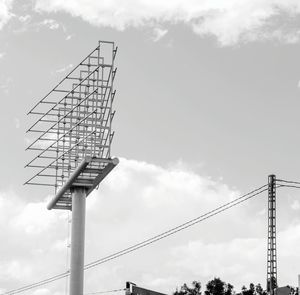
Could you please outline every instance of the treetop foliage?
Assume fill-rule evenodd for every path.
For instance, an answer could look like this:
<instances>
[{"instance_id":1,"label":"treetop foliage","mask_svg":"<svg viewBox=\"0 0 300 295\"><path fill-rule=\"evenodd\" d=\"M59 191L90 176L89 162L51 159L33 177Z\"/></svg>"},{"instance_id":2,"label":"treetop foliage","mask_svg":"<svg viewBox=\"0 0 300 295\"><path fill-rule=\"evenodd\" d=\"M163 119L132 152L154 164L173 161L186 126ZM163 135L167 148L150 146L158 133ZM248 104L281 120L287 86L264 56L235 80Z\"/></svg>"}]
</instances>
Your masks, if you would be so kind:
<instances>
[{"instance_id":1,"label":"treetop foliage","mask_svg":"<svg viewBox=\"0 0 300 295\"><path fill-rule=\"evenodd\" d=\"M206 285L206 288L203 292L201 289L202 286L200 281L193 281L191 287L184 283L179 289L177 288L173 295L266 295L269 293L262 288L261 284L256 284L250 283L249 288L244 285L239 293L234 290L234 286L221 280L220 278L216 277L214 279L209 281ZM294 288L287 286L291 289L290 295L299 295L298 288Z\"/></svg>"}]
</instances>

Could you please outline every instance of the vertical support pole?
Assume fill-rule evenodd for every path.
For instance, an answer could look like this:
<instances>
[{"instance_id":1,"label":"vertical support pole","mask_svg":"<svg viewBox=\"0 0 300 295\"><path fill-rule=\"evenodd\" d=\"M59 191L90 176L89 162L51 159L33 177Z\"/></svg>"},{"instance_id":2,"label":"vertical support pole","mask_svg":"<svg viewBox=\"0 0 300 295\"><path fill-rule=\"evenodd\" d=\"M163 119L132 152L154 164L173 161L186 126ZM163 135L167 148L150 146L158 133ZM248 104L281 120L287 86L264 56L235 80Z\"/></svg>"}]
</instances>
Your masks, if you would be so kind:
<instances>
[{"instance_id":1,"label":"vertical support pole","mask_svg":"<svg viewBox=\"0 0 300 295\"><path fill-rule=\"evenodd\" d=\"M86 188L76 187L72 191L72 215L71 238L71 245L70 280L70 295L83 295L84 271L84 249L85 227L85 218L86 196Z\"/></svg>"},{"instance_id":2,"label":"vertical support pole","mask_svg":"<svg viewBox=\"0 0 300 295\"><path fill-rule=\"evenodd\" d=\"M274 295L274 292L277 287L277 264L276 241L276 175L269 175L268 178L268 241L267 264L267 291L271 294L269 295Z\"/></svg>"}]
</instances>

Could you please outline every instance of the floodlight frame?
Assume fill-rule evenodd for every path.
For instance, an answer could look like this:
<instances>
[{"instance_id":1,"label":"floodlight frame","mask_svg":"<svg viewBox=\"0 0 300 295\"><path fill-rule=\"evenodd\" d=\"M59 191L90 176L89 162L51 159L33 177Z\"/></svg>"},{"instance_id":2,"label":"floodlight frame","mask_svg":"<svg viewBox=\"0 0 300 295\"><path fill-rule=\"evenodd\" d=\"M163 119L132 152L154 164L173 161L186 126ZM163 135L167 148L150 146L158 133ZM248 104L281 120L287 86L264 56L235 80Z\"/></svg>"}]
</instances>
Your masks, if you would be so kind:
<instances>
[{"instance_id":1,"label":"floodlight frame","mask_svg":"<svg viewBox=\"0 0 300 295\"><path fill-rule=\"evenodd\" d=\"M48 205L48 209L65 209L72 210L71 194L74 187L84 187L87 197L118 163L118 158L111 158L111 145L114 135L112 128L112 123L115 113L112 107L116 92L114 88L114 81L117 69L114 63L118 48L113 41L99 41L98 46L93 50L41 99L31 109L27 114L38 116L37 120L31 124L26 133L34 134L34 138L25 150L35 153L31 160L26 163L25 167L37 169L36 173L25 182L25 184L51 186L55 188L55 195Z\"/></svg>"}]
</instances>

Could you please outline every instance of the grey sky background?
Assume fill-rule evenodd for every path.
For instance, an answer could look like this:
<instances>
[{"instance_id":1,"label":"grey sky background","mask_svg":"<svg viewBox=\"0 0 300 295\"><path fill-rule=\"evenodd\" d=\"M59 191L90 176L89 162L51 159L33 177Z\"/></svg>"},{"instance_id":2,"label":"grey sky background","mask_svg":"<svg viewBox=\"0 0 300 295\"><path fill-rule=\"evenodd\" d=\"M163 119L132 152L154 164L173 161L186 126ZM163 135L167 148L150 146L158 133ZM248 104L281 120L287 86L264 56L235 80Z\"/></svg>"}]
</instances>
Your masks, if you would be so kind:
<instances>
[{"instance_id":1,"label":"grey sky background","mask_svg":"<svg viewBox=\"0 0 300 295\"><path fill-rule=\"evenodd\" d=\"M125 247L201 214L241 193L245 193L267 182L267 174L274 173L282 179L299 180L299 124L300 36L299 1L163 1L22 1L1 0L0 5L0 60L1 134L0 223L1 237L0 256L0 291L8 290L66 271L67 217L65 213L49 212L45 209L46 199L52 194L50 190L21 185L33 172L22 168L31 155L23 152L30 138L24 133L32 119L25 115L32 105L51 89L75 65L97 45L98 40L114 40L118 46L115 108L117 112L113 124L116 132L113 144L113 154L122 158L119 167L88 201L86 262L88 262ZM265 284L266 262L266 196L262 196L185 232L140 251L91 270L86 274L86 292L123 287L126 280L165 292L171 292L183 283L198 279L204 283L215 275L233 283L237 290L243 285L252 282ZM279 264L279 283L296 285L300 259L297 247L300 241L300 194L295 190L286 189L278 192ZM37 289L34 294L65 294L65 281Z\"/></svg>"}]
</instances>

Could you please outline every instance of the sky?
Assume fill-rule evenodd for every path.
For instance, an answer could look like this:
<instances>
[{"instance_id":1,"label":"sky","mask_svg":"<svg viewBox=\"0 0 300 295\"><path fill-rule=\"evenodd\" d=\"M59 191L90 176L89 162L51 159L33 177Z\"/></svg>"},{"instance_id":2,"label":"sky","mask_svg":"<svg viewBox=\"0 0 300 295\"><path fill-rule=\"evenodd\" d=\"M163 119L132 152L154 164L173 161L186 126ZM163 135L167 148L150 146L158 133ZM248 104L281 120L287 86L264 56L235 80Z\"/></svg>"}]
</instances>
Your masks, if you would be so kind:
<instances>
[{"instance_id":1,"label":"sky","mask_svg":"<svg viewBox=\"0 0 300 295\"><path fill-rule=\"evenodd\" d=\"M268 175L274 172L280 179L299 180L300 42L300 2L296 0L151 0L104 0L0 0L0 132L2 139L0 158L0 294L68 270L69 212L47 211L46 205L53 192L49 189L22 185L34 172L23 168L32 155L24 152L29 140L26 130L34 119L26 115L30 108L55 85L102 40L114 41L118 47L116 63L118 69L115 84L117 92L114 104L116 111L113 124L115 135L112 147L113 155L120 158L120 164L87 200L86 241L86 264L141 241L204 213L266 183ZM263 194L180 233L138 251L86 271L85 276L85 293L123 288L128 280L141 286L170 294L184 283L200 280L205 289L205 283L216 276L234 285L236 290L252 282L265 285L266 278L267 230L267 195ZM300 267L300 193L295 189L282 188L277 194L278 256L278 273L279 285L296 285ZM66 294L68 287L65 279L23 293L37 295Z\"/></svg>"}]
</instances>

